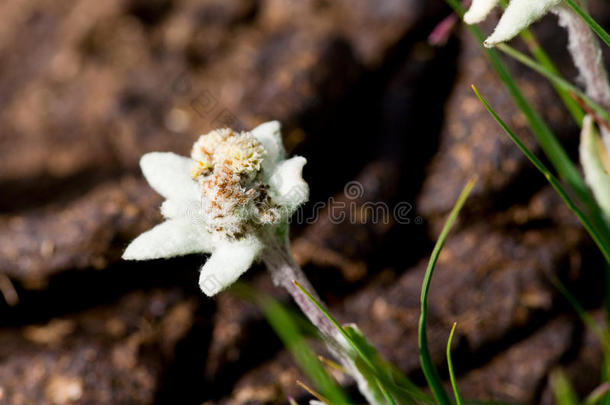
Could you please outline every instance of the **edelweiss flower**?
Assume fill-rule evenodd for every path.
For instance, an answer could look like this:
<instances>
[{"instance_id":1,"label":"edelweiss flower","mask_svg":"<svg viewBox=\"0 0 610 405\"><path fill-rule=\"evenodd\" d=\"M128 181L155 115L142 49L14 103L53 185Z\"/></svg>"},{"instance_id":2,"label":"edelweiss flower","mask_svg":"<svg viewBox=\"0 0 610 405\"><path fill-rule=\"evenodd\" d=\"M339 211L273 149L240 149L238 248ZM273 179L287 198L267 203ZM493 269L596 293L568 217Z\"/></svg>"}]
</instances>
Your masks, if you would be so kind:
<instances>
[{"instance_id":1,"label":"edelweiss flower","mask_svg":"<svg viewBox=\"0 0 610 405\"><path fill-rule=\"evenodd\" d=\"M486 47L491 47L496 44L510 40L531 24L542 17L550 10L561 3L561 0L511 0L494 31L487 39L484 43ZM473 0L471 7L464 16L464 21L468 24L474 24L483 21L491 11L499 2L499 0Z\"/></svg>"},{"instance_id":2,"label":"edelweiss flower","mask_svg":"<svg viewBox=\"0 0 610 405\"><path fill-rule=\"evenodd\" d=\"M237 133L230 129L220 129L201 136L193 146L190 159L168 152L155 152L144 155L139 164L150 185L167 200L160 207L166 221L137 237L125 250L123 258L129 260L142 260L172 257L194 253L213 253L201 269L199 286L208 296L212 296L236 281L259 256L269 238L285 238L288 230L288 220L298 206L308 199L308 186L302 177L302 168L306 162L305 158L297 156L286 160L278 121L261 124L250 132Z\"/></svg>"}]
</instances>

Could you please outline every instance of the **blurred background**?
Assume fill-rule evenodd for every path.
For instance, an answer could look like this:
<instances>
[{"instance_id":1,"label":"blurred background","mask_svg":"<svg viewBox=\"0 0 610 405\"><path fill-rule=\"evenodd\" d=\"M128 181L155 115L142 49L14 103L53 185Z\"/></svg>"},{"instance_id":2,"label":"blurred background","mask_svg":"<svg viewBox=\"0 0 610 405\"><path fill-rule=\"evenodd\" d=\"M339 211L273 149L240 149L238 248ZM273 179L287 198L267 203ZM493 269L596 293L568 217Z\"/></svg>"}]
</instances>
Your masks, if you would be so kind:
<instances>
[{"instance_id":1,"label":"blurred background","mask_svg":"<svg viewBox=\"0 0 610 405\"><path fill-rule=\"evenodd\" d=\"M404 223L368 221L366 217L335 224L323 209L312 224L293 224L293 253L339 320L356 322L386 357L421 385L416 337L420 287L427 258L447 214L468 178L478 176L477 185L439 260L431 290L430 337L432 354L442 367L447 336L453 322L458 322L454 360L463 397L549 404L548 374L557 366L563 366L581 394L589 392L599 381L601 349L548 279L551 274L562 279L585 307L602 317L603 261L575 218L490 117L469 88L473 82L530 147L536 147L524 120L489 66L478 44L460 24L444 44L429 45L428 34L451 12L441 0L5 0L0 2L0 404L260 404L283 404L290 395L303 403L308 396L294 381L304 377L257 309L230 292L209 300L198 290L198 269L206 259L201 256L137 263L119 260L129 240L162 220L158 210L162 200L143 180L137 164L142 153L158 150L188 155L196 137L217 127L249 128L273 118L282 122L286 149L309 159L304 173L313 193L305 211L313 213L315 204L333 199L360 206L369 201L410 207ZM534 73L509 61L521 87L576 157L579 132L547 83ZM576 74L565 51L565 34L549 16L535 26L537 35L567 78ZM245 279L260 290L290 304L259 265ZM610 21L608 2L590 1L592 13L603 26ZM358 181L364 188L355 198L342 192L349 181Z\"/></svg>"}]
</instances>

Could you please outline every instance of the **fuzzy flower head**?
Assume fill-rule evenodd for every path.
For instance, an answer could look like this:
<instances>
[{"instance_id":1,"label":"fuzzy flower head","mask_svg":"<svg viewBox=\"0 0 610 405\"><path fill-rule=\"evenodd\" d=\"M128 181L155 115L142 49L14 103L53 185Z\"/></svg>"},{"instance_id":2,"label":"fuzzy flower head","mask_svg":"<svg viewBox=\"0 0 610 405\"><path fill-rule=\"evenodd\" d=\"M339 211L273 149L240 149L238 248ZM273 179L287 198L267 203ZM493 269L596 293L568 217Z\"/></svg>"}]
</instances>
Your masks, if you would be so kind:
<instances>
[{"instance_id":1,"label":"fuzzy flower head","mask_svg":"<svg viewBox=\"0 0 610 405\"><path fill-rule=\"evenodd\" d=\"M511 0L494 31L484 42L485 46L491 47L496 44L510 40L534 22L542 17L553 8L560 4L562 0ZM500 0L473 0L470 8L464 16L464 21L468 24L475 24L483 21L488 15L498 4Z\"/></svg>"},{"instance_id":2,"label":"fuzzy flower head","mask_svg":"<svg viewBox=\"0 0 610 405\"><path fill-rule=\"evenodd\" d=\"M191 173L193 179L200 185L202 212L206 219L208 231L224 233L227 238L240 239L252 226L251 221L257 221L266 224L273 224L281 220L282 207L270 196L269 187L261 170L265 150L261 142L248 132L236 133L230 129L221 129L202 136L194 145L191 154L193 161Z\"/></svg>"},{"instance_id":3,"label":"fuzzy flower head","mask_svg":"<svg viewBox=\"0 0 610 405\"><path fill-rule=\"evenodd\" d=\"M308 186L302 177L302 169L306 161L302 156L286 159L278 122L272 121L261 125L249 132L236 132L230 129L220 129L201 136L194 144L189 158L170 153L153 152L143 156L140 163L144 175L152 187L166 199L160 209L166 221L136 238L125 250L123 259L142 260L164 258L195 253L213 253L201 269L200 286L207 295L211 296L233 283L258 257L264 247L265 240L270 236L285 237L289 219L299 205L308 199Z\"/></svg>"}]
</instances>

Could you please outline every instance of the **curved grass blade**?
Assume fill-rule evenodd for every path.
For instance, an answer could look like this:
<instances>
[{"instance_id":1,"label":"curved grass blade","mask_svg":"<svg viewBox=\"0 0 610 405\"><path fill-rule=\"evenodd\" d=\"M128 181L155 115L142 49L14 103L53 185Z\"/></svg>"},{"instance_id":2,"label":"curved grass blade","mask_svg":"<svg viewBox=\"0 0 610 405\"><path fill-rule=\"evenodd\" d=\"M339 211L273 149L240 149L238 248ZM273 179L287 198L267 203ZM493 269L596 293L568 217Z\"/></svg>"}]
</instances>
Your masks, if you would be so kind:
<instances>
[{"instance_id":1,"label":"curved grass blade","mask_svg":"<svg viewBox=\"0 0 610 405\"><path fill-rule=\"evenodd\" d=\"M232 286L231 290L246 299L254 303L261 311L275 332L292 354L299 365L312 383L320 390L331 404L347 404L351 402L343 390L330 376L307 344L303 336L300 332L299 322L294 314L273 298L262 294L243 283L237 283Z\"/></svg>"},{"instance_id":2,"label":"curved grass blade","mask_svg":"<svg viewBox=\"0 0 610 405\"><path fill-rule=\"evenodd\" d=\"M323 356L319 355L318 360L324 365L342 374L346 374L346 371L344 367L337 363Z\"/></svg>"},{"instance_id":3,"label":"curved grass blade","mask_svg":"<svg viewBox=\"0 0 610 405\"><path fill-rule=\"evenodd\" d=\"M298 385L319 401L327 405L332 405L330 401L312 388L306 385L306 384L299 380L297 380L296 383Z\"/></svg>"},{"instance_id":4,"label":"curved grass blade","mask_svg":"<svg viewBox=\"0 0 610 405\"><path fill-rule=\"evenodd\" d=\"M526 44L531 53L541 66L557 76L560 76L560 73L550 57L537 41L533 33L529 29L525 29L520 35L522 39ZM569 91L568 91L552 81L551 83L565 106L572 116L575 122L578 126L582 126L582 123L585 113L576 101L572 97Z\"/></svg>"},{"instance_id":5,"label":"curved grass blade","mask_svg":"<svg viewBox=\"0 0 610 405\"><path fill-rule=\"evenodd\" d=\"M385 398L389 405L396 405L396 403L393 398L388 392L382 384L377 379L378 386Z\"/></svg>"},{"instance_id":6,"label":"curved grass blade","mask_svg":"<svg viewBox=\"0 0 610 405\"><path fill-rule=\"evenodd\" d=\"M487 102L473 84L472 89L483 104L487 110L524 154L545 177L547 180L568 206L576 215L596 244L608 263L610 263L610 245L604 243L604 238L579 207L575 204L570 196L557 179L539 159L522 143L493 109Z\"/></svg>"},{"instance_id":7,"label":"curved grass blade","mask_svg":"<svg viewBox=\"0 0 610 405\"><path fill-rule=\"evenodd\" d=\"M451 403L447 394L443 387L441 379L436 368L432 362L428 346L426 325L428 309L428 305L427 301L434 268L441 250L450 231L457 218L459 213L474 185L475 180L471 179L465 186L452 209L436 243L432 252L426 271L422 285L421 298L421 311L419 320L418 337L420 362L425 377L438 403L442 405L450 405Z\"/></svg>"},{"instance_id":8,"label":"curved grass blade","mask_svg":"<svg viewBox=\"0 0 610 405\"><path fill-rule=\"evenodd\" d=\"M606 339L606 335L603 329L595 320L580 304L576 298L569 291L564 284L556 276L550 276L551 283L555 286L573 308L582 322L587 327L593 332L603 346Z\"/></svg>"},{"instance_id":9,"label":"curved grass blade","mask_svg":"<svg viewBox=\"0 0 610 405\"><path fill-rule=\"evenodd\" d=\"M580 304L577 299L573 296L564 284L556 277L553 276L549 278L553 284L560 292L576 312L583 324L593 332L599 341L602 351L604 360L603 363L604 364L603 369L606 375L610 374L610 337L608 331L603 328Z\"/></svg>"},{"instance_id":10,"label":"curved grass blade","mask_svg":"<svg viewBox=\"0 0 610 405\"><path fill-rule=\"evenodd\" d=\"M541 117L533 108L521 92L495 48L483 48L493 67L518 107L525 116L533 133L545 154L561 178L565 180L583 203L594 213L597 206L578 170L565 151L554 134ZM465 11L458 0L445 0L462 19ZM468 27L477 40L482 43L486 37L476 25L469 25ZM599 224L604 223L600 213L596 220Z\"/></svg>"},{"instance_id":11,"label":"curved grass blade","mask_svg":"<svg viewBox=\"0 0 610 405\"><path fill-rule=\"evenodd\" d=\"M557 369L552 372L550 378L551 386L555 400L558 405L579 405L579 401L578 397L573 388L566 374L561 370L561 369Z\"/></svg>"},{"instance_id":12,"label":"curved grass blade","mask_svg":"<svg viewBox=\"0 0 610 405\"><path fill-rule=\"evenodd\" d=\"M603 107L597 103L588 96L580 89L539 63L528 57L528 56L505 44L499 44L495 47L544 76L554 84L558 86L562 89L568 92L573 93L583 100L583 102L607 122L610 122L610 113ZM582 125L582 118L579 124Z\"/></svg>"},{"instance_id":13,"label":"curved grass blade","mask_svg":"<svg viewBox=\"0 0 610 405\"><path fill-rule=\"evenodd\" d=\"M341 334L353 348L367 365L369 367L374 371L375 367L373 363L362 349L336 320L312 295L295 280L293 282L306 296L333 324Z\"/></svg>"},{"instance_id":14,"label":"curved grass blade","mask_svg":"<svg viewBox=\"0 0 610 405\"><path fill-rule=\"evenodd\" d=\"M584 401L584 405L594 405L598 403L604 399L608 394L610 390L610 383L605 382L596 388L586 397Z\"/></svg>"},{"instance_id":15,"label":"curved grass blade","mask_svg":"<svg viewBox=\"0 0 610 405\"><path fill-rule=\"evenodd\" d=\"M607 46L610 46L610 35L584 10L573 0L564 0L589 26L602 40Z\"/></svg>"},{"instance_id":16,"label":"curved grass blade","mask_svg":"<svg viewBox=\"0 0 610 405\"><path fill-rule=\"evenodd\" d=\"M463 405L461 397L459 393L455 376L451 354L451 347L455 330L458 323L454 322L448 340L446 352L448 368L451 383L456 403L456 405Z\"/></svg>"},{"instance_id":17,"label":"curved grass blade","mask_svg":"<svg viewBox=\"0 0 610 405\"><path fill-rule=\"evenodd\" d=\"M554 134L522 94L504 63L495 49L483 48L492 65L518 107L526 117L532 131L544 153L559 175L569 186L586 208L599 235L607 246L610 246L610 230L601 210L589 190L583 178L573 162L572 162ZM465 11L458 0L445 0L462 19ZM485 37L480 29L474 25L469 25L468 28L479 42L483 42Z\"/></svg>"},{"instance_id":18,"label":"curved grass blade","mask_svg":"<svg viewBox=\"0 0 610 405\"><path fill-rule=\"evenodd\" d=\"M396 397L404 398L402 399L410 404L414 401L426 404L432 404L433 402L428 396L415 387L412 383L400 386L395 383L391 377L393 374L385 370L368 355L365 348L354 339L338 322L328 311L325 307L318 302L313 296L296 281L292 281L299 289L322 313L335 327L357 354L364 364L373 375L378 383L383 385L387 392Z\"/></svg>"}]
</instances>

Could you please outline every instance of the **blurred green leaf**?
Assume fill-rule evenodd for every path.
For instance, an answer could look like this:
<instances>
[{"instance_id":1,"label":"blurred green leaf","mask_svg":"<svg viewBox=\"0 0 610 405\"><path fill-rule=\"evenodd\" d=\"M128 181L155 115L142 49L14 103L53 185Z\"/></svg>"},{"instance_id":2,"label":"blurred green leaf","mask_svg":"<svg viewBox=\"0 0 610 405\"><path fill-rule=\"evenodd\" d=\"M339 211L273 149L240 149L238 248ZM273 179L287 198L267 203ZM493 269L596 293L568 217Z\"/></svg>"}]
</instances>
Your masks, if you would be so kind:
<instances>
[{"instance_id":1,"label":"blurred green leaf","mask_svg":"<svg viewBox=\"0 0 610 405\"><path fill-rule=\"evenodd\" d=\"M237 283L230 289L240 296L254 303L261 311L275 332L292 354L303 371L318 390L333 404L350 404L348 397L341 387L330 377L316 356L308 346L302 334L299 326L300 320L289 310L276 300L260 293L243 283Z\"/></svg>"},{"instance_id":2,"label":"blurred green leaf","mask_svg":"<svg viewBox=\"0 0 610 405\"><path fill-rule=\"evenodd\" d=\"M328 319L345 339L355 354L347 353L352 357L363 376L368 381L374 381L377 386L381 385L380 390L384 390L401 404L410 404L414 403L433 404L433 401L413 384L410 382L403 384L402 381L409 381L399 373L395 373L395 368L384 361L379 357L375 348L357 329L352 326L342 327L323 305L322 305L305 289L295 280L295 284L306 296ZM404 378L404 380L397 380L396 377ZM383 395L384 391L379 391Z\"/></svg>"},{"instance_id":3,"label":"blurred green leaf","mask_svg":"<svg viewBox=\"0 0 610 405\"><path fill-rule=\"evenodd\" d=\"M555 399L558 405L578 405L579 401L578 397L573 388L569 380L565 374L561 369L555 369L551 374L550 378L551 386L553 393Z\"/></svg>"},{"instance_id":4,"label":"blurred green leaf","mask_svg":"<svg viewBox=\"0 0 610 405\"><path fill-rule=\"evenodd\" d=\"M442 405L450 405L451 402L443 386L440 377L436 368L432 362L428 346L426 325L427 319L428 305L427 301L434 268L441 250L450 231L457 218L459 213L474 185L474 179L471 179L465 186L457 200L444 226L433 250L427 267L422 286L421 297L421 312L419 320L418 338L419 346L420 363L426 379L438 403Z\"/></svg>"},{"instance_id":5,"label":"blurred green leaf","mask_svg":"<svg viewBox=\"0 0 610 405\"><path fill-rule=\"evenodd\" d=\"M610 382L604 382L590 393L584 400L584 405L593 405L599 403L603 398L607 397L610 390Z\"/></svg>"}]
</instances>

